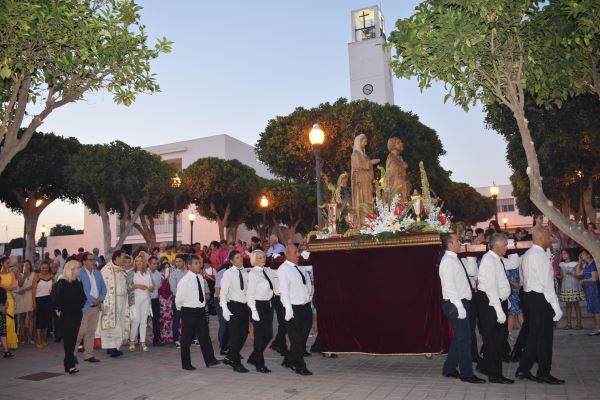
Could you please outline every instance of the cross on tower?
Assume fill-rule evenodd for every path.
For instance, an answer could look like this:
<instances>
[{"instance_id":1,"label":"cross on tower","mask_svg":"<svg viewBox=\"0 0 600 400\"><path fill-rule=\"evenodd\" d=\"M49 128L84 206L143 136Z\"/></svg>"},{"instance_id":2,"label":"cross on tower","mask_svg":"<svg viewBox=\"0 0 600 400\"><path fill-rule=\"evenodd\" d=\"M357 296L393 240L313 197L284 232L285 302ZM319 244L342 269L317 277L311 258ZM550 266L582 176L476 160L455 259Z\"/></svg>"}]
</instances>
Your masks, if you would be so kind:
<instances>
[{"instance_id":1,"label":"cross on tower","mask_svg":"<svg viewBox=\"0 0 600 400\"><path fill-rule=\"evenodd\" d=\"M370 15L370 13L365 13L364 9L362 13L359 17L359 19L362 18L363 20L363 28L361 29L366 29L366 17Z\"/></svg>"}]
</instances>

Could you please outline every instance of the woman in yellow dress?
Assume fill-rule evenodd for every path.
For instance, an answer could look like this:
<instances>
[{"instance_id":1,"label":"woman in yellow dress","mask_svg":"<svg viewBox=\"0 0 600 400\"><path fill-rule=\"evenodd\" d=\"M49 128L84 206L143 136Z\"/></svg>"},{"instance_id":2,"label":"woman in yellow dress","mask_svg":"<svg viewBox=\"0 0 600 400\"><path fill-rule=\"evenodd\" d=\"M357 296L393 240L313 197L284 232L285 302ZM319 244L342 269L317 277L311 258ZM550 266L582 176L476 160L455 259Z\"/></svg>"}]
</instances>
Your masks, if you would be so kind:
<instances>
[{"instance_id":1,"label":"woman in yellow dress","mask_svg":"<svg viewBox=\"0 0 600 400\"><path fill-rule=\"evenodd\" d=\"M15 305L12 293L12 291L17 289L17 281L13 272L11 270L11 261L9 257L3 257L0 261L0 275L1 279L0 284L6 291L7 297L7 303L8 307L6 320L7 330L7 344L9 349L18 349L18 341L15 328L14 311Z\"/></svg>"}]
</instances>

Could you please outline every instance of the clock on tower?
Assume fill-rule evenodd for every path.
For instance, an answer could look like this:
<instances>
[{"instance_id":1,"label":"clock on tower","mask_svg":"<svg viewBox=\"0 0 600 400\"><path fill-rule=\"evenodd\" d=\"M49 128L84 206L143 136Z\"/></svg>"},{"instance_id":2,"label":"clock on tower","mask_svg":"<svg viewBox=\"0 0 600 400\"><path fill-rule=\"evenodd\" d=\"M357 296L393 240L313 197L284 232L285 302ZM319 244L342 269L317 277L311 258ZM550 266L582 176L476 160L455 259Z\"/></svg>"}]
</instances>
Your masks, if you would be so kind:
<instances>
[{"instance_id":1,"label":"clock on tower","mask_svg":"<svg viewBox=\"0 0 600 400\"><path fill-rule=\"evenodd\" d=\"M352 42L348 44L350 73L351 100L365 99L382 104L394 104L392 77L389 65L390 61L390 55L387 49L383 15L377 5L356 10L351 12L352 35Z\"/></svg>"}]
</instances>

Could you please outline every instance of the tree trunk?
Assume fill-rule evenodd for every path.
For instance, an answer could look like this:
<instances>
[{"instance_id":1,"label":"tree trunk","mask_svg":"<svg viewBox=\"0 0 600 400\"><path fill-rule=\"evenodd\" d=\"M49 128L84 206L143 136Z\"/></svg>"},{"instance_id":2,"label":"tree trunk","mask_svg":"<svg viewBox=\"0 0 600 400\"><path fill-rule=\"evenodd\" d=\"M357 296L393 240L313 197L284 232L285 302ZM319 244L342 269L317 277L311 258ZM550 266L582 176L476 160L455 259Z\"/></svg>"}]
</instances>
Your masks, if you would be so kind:
<instances>
[{"instance_id":1,"label":"tree trunk","mask_svg":"<svg viewBox=\"0 0 600 400\"><path fill-rule=\"evenodd\" d=\"M546 196L543 191L541 174L538 159L533 140L530 133L527 120L524 113L524 106L519 107L513 107L513 113L517 122L528 163L527 172L530 184L530 199L543 214L559 229L568 236L577 242L591 253L595 260L600 260L600 240L596 238L561 213ZM597 268L600 274L600 263L597 263Z\"/></svg>"},{"instance_id":2,"label":"tree trunk","mask_svg":"<svg viewBox=\"0 0 600 400\"><path fill-rule=\"evenodd\" d=\"M280 225L280 222L276 220L274 215L273 214L272 219L273 226L278 237L279 241L285 244L286 242L286 238L285 234L282 229Z\"/></svg>"},{"instance_id":3,"label":"tree trunk","mask_svg":"<svg viewBox=\"0 0 600 400\"><path fill-rule=\"evenodd\" d=\"M102 202L97 202L98 208L102 223L103 232L104 255L107 261L112 257L113 249L111 246L111 233L110 222L108 212L104 203Z\"/></svg>"},{"instance_id":4,"label":"tree trunk","mask_svg":"<svg viewBox=\"0 0 600 400\"><path fill-rule=\"evenodd\" d=\"M230 213L230 205L228 204L225 211L223 218L222 219L216 209L214 202L210 202L210 212L214 217L218 225L219 236L220 240L224 240L226 238L225 233L225 227L227 226L228 220Z\"/></svg>"},{"instance_id":5,"label":"tree trunk","mask_svg":"<svg viewBox=\"0 0 600 400\"><path fill-rule=\"evenodd\" d=\"M153 248L157 247L156 240L156 235L154 225L154 218L150 216L142 215L140 217L140 223L134 223L134 228L136 228L144 238L148 248L150 254Z\"/></svg>"},{"instance_id":6,"label":"tree trunk","mask_svg":"<svg viewBox=\"0 0 600 400\"><path fill-rule=\"evenodd\" d=\"M46 207L54 201L54 199L45 199L36 207L37 197L35 194L24 194L17 191L12 191L18 201L22 211L24 219L24 237L26 244L23 250L23 260L32 260L37 244L35 235L39 217ZM43 259L44 254L41 254L41 259Z\"/></svg>"},{"instance_id":7,"label":"tree trunk","mask_svg":"<svg viewBox=\"0 0 600 400\"><path fill-rule=\"evenodd\" d=\"M586 187L583 192L583 203L589 222L596 224L596 211L593 205L593 184L592 179L588 179L588 183Z\"/></svg>"},{"instance_id":8,"label":"tree trunk","mask_svg":"<svg viewBox=\"0 0 600 400\"><path fill-rule=\"evenodd\" d=\"M132 216L129 207L123 198L124 209L127 213L120 221L120 233L119 238L115 246L114 250L121 248L131 231L133 227L135 222L138 219L147 203L147 201L142 201L136 208Z\"/></svg>"},{"instance_id":9,"label":"tree trunk","mask_svg":"<svg viewBox=\"0 0 600 400\"><path fill-rule=\"evenodd\" d=\"M226 239L228 243L235 242L237 239L237 234L239 226L242 222L236 222L236 223L226 229Z\"/></svg>"}]
</instances>

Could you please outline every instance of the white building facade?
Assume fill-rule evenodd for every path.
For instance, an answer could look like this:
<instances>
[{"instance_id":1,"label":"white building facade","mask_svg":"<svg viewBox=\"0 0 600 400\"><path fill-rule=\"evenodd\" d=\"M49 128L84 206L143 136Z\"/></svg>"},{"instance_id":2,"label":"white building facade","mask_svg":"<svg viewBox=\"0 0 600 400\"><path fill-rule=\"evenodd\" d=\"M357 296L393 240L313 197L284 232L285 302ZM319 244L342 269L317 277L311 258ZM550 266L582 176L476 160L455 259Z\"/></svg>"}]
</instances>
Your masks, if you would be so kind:
<instances>
[{"instance_id":1,"label":"white building facade","mask_svg":"<svg viewBox=\"0 0 600 400\"><path fill-rule=\"evenodd\" d=\"M504 219L506 222L506 229L512 232L518 227L530 228L533 224L533 218L530 216L524 216L520 215L517 206L515 197L512 195L513 187L509 183L508 185L498 185L499 192L496 203L498 211L498 222L501 228L505 230ZM491 197L490 186L480 187L475 188L480 194L487 197ZM494 219L494 216L491 219L477 224L476 227L487 229L490 221Z\"/></svg>"},{"instance_id":2,"label":"white building facade","mask_svg":"<svg viewBox=\"0 0 600 400\"><path fill-rule=\"evenodd\" d=\"M200 158L209 157L216 157L224 159L235 159L255 169L258 175L265 178L273 178L266 167L257 160L253 146L236 139L228 135L223 134L213 136L149 147L144 150L161 156L163 160L175 166L177 170L182 170ZM84 233L80 235L58 236L49 236L47 244L48 251L66 248L71 254L76 252L77 248L82 247L88 251L96 247L103 250L103 229L100 217L85 209L84 214ZM177 242L186 244L191 243L193 226L193 241L207 244L213 240L218 240L219 236L217 224L197 214L195 206L193 204L178 215L177 226ZM164 242L170 244L173 239L173 213L159 215L155 220L155 227L157 243ZM134 246L145 245L145 240L134 227L123 244ZM112 247L117 243L119 233L117 215L110 215L110 220ZM238 230L238 239L249 240L254 233L247 230L242 226ZM196 214L195 222L191 226L188 216L192 213Z\"/></svg>"}]
</instances>

